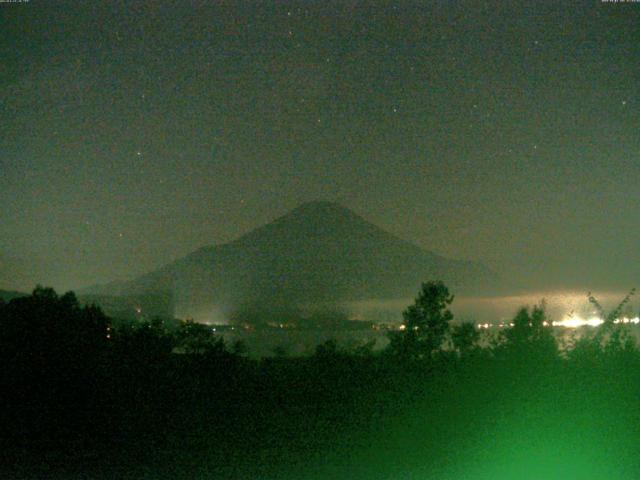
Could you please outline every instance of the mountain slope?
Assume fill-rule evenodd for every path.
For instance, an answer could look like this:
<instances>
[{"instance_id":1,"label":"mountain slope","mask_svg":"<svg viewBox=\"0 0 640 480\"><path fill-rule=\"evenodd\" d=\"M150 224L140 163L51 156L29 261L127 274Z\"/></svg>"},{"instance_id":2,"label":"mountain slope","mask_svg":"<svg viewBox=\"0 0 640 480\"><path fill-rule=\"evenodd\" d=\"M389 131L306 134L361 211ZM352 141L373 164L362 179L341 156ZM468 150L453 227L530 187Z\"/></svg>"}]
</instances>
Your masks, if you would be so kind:
<instances>
[{"instance_id":1,"label":"mountain slope","mask_svg":"<svg viewBox=\"0 0 640 480\"><path fill-rule=\"evenodd\" d=\"M256 229L227 244L202 248L171 264L129 282L109 284L99 289L92 289L94 293L127 294L163 291L171 291L179 310L211 305L230 307L248 303L263 304L286 302L344 301L377 298L404 298L413 296L423 280L442 279L452 287L476 286L491 277L491 273L481 264L444 258L398 238L370 223L346 208L330 202L312 202L304 204L272 222Z\"/></svg>"},{"instance_id":2,"label":"mountain slope","mask_svg":"<svg viewBox=\"0 0 640 480\"><path fill-rule=\"evenodd\" d=\"M0 299L6 302L8 302L15 298L19 298L22 297L27 296L30 294L21 292L15 291L0 290Z\"/></svg>"}]
</instances>

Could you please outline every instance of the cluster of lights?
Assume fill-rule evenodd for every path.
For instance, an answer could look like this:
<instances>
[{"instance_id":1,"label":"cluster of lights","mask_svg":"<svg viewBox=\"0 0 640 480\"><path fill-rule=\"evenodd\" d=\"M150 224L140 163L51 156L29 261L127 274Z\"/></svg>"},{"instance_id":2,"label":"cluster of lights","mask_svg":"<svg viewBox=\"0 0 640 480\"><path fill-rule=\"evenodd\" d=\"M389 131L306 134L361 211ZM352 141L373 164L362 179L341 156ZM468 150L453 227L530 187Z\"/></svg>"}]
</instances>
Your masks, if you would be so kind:
<instances>
[{"instance_id":1,"label":"cluster of lights","mask_svg":"<svg viewBox=\"0 0 640 480\"><path fill-rule=\"evenodd\" d=\"M604 320L598 317L583 318L578 316L572 316L560 321L553 322L553 326L556 326L568 328L578 328L584 326L596 327L603 324ZM640 318L638 317L633 318L623 317L615 320L613 323L618 324L640 324Z\"/></svg>"},{"instance_id":2,"label":"cluster of lights","mask_svg":"<svg viewBox=\"0 0 640 480\"><path fill-rule=\"evenodd\" d=\"M548 326L570 328L579 328L584 326L597 327L603 324L604 320L596 316L587 318L573 315L566 318L560 321L547 322L543 322L543 326L548 327ZM514 323L501 323L497 324L487 323L476 324L478 329L501 328L513 327ZM627 317L623 317L618 319L614 320L613 324L640 324L640 317L629 318Z\"/></svg>"},{"instance_id":3,"label":"cluster of lights","mask_svg":"<svg viewBox=\"0 0 640 480\"><path fill-rule=\"evenodd\" d=\"M511 327L515 324L511 323L508 324L504 323L500 323L496 325L495 324L487 323L479 323L481 324L477 324L477 328L482 329L487 329L495 327L503 328L506 327Z\"/></svg>"}]
</instances>

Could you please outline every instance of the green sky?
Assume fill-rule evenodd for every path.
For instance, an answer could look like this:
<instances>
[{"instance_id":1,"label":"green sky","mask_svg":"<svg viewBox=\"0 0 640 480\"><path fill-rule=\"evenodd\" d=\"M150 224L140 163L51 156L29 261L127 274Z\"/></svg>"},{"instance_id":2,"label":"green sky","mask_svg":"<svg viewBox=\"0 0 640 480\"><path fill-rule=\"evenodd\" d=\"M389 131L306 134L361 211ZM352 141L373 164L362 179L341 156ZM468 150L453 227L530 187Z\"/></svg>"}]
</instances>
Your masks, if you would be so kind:
<instances>
[{"instance_id":1,"label":"green sky","mask_svg":"<svg viewBox=\"0 0 640 480\"><path fill-rule=\"evenodd\" d=\"M22 3L0 3L0 288L29 289L37 282L64 289L129 277L159 266L204 245L225 242L280 215L306 200L336 200L396 235L444 255L479 260L516 281L549 286L564 285L631 287L640 277L637 229L640 213L640 3L427 1L413 2L217 2L157 1L55 2L32 0Z\"/></svg>"}]
</instances>

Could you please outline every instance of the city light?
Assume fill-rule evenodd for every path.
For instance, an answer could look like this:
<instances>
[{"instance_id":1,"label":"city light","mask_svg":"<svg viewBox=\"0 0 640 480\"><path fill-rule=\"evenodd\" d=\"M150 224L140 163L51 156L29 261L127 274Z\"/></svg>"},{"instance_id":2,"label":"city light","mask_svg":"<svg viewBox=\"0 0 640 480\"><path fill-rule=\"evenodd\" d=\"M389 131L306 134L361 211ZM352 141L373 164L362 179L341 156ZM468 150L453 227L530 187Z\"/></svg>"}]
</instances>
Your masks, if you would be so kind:
<instances>
[{"instance_id":1,"label":"city light","mask_svg":"<svg viewBox=\"0 0 640 480\"><path fill-rule=\"evenodd\" d=\"M585 318L575 315L569 316L562 320L552 322L552 325L557 327L574 328L578 328L584 326L597 327L603 324L604 320L596 316ZM640 317L630 318L624 317L619 319L614 320L613 324L636 324L640 323Z\"/></svg>"},{"instance_id":2,"label":"city light","mask_svg":"<svg viewBox=\"0 0 640 480\"><path fill-rule=\"evenodd\" d=\"M543 326L547 327L549 326L575 329L586 326L589 327L597 327L605 323L600 317L594 316L586 318L576 315L566 316L562 321L543 322ZM479 329L504 328L515 326L513 323L499 322L501 323L480 323L475 326ZM640 324L640 317L629 318L627 317L623 317L613 321L614 324L635 325Z\"/></svg>"}]
</instances>

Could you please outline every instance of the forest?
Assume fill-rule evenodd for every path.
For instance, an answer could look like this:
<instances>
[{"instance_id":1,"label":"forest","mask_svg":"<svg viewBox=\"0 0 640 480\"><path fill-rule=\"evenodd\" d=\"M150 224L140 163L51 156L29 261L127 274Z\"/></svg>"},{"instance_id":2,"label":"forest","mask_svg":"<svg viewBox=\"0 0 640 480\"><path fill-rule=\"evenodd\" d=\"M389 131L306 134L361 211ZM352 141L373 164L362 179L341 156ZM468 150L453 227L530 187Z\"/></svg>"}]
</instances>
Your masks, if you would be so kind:
<instances>
[{"instance_id":1,"label":"forest","mask_svg":"<svg viewBox=\"0 0 640 480\"><path fill-rule=\"evenodd\" d=\"M0 303L0 447L3 453L0 474L4 478L161 478L296 479L300 478L425 479L575 478L592 479L637 478L640 472L640 349L628 326L613 322L629 296L612 312L607 313L603 325L561 342L548 324L543 305L515 311L511 327L492 334L456 320L448 308L455 299L443 282L432 281L422 284L414 303L406 308L400 328L389 333L389 346L375 351L370 343L346 347L332 340L318 345L313 355L289 357L284 350L264 358L251 358L241 343L228 344L204 325L158 318L149 322L125 323L108 317L96 306L82 305L71 291L60 296L51 288L37 287L31 295Z\"/></svg>"}]
</instances>

